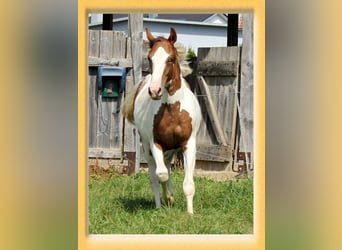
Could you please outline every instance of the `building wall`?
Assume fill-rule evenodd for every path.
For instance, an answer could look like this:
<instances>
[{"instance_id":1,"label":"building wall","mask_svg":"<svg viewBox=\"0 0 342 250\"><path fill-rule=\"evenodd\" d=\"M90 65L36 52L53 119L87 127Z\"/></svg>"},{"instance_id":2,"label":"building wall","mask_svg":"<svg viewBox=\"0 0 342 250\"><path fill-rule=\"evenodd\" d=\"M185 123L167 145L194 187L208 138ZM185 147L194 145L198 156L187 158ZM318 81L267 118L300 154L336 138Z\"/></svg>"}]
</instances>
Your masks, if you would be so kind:
<instances>
[{"instance_id":1,"label":"building wall","mask_svg":"<svg viewBox=\"0 0 342 250\"><path fill-rule=\"evenodd\" d=\"M185 47L193 49L197 54L197 49L201 47L227 47L227 26L220 24L209 24L189 22L181 22L168 20L168 21L144 19L143 25L145 30L146 27L150 28L153 35L156 36L161 36L168 37L169 33L170 27L174 27L176 29L178 37L178 41L184 45ZM114 22L113 26L113 30L119 31L123 31L127 33L128 29L128 24L127 18L123 20ZM101 29L101 24L89 26L89 29ZM242 32L243 31L239 30L239 35L238 42L240 46L242 42ZM146 35L143 31L143 38L146 39Z\"/></svg>"}]
</instances>

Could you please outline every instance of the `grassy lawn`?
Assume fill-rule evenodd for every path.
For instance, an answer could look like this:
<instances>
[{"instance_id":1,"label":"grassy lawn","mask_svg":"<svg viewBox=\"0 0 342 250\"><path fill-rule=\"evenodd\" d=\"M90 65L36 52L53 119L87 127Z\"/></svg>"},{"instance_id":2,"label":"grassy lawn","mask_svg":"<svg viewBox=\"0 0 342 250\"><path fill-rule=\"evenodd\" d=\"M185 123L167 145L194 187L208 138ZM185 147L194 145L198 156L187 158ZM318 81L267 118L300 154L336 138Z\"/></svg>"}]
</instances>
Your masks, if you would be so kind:
<instances>
[{"instance_id":1,"label":"grassy lawn","mask_svg":"<svg viewBox=\"0 0 342 250\"><path fill-rule=\"evenodd\" d=\"M184 174L178 171L172 173L172 181L176 202L175 206L170 208L165 206L160 209L155 209L154 198L153 193L150 187L148 174L144 173L128 176L122 176L110 175L105 178L94 175L90 176L89 181L89 233L94 234L248 234L253 233L253 179L241 179L222 182L218 182L205 178L195 177L196 193L194 199L194 215L190 216L186 211L186 204L184 195L182 189L182 185Z\"/></svg>"}]
</instances>

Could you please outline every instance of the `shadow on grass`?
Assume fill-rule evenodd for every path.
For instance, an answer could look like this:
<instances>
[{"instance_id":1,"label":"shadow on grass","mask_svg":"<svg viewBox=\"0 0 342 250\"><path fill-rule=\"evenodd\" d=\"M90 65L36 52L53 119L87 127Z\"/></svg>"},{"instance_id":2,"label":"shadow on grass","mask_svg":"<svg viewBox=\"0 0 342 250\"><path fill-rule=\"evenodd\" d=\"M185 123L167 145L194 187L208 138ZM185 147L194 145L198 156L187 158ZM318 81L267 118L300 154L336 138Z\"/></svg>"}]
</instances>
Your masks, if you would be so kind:
<instances>
[{"instance_id":1,"label":"shadow on grass","mask_svg":"<svg viewBox=\"0 0 342 250\"><path fill-rule=\"evenodd\" d=\"M126 211L132 213L133 213L139 210L151 210L155 209L155 203L154 201L143 198L136 198L136 199L120 197L119 200L123 205Z\"/></svg>"}]
</instances>

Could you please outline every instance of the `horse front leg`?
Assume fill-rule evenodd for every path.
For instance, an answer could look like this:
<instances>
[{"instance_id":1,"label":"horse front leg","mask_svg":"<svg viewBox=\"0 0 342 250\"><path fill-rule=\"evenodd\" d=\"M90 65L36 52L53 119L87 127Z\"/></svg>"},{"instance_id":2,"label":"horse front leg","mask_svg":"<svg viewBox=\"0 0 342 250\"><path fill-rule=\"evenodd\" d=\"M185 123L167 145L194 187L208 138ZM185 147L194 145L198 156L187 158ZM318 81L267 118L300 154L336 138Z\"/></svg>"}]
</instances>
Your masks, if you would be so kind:
<instances>
[{"instance_id":1,"label":"horse front leg","mask_svg":"<svg viewBox=\"0 0 342 250\"><path fill-rule=\"evenodd\" d=\"M155 200L156 208L161 208L161 203L159 189L160 186L158 178L156 174L156 166L155 161L150 150L149 143L143 143L144 153L145 159L146 159L148 164L148 168L150 183L152 190L153 191Z\"/></svg>"},{"instance_id":2,"label":"horse front leg","mask_svg":"<svg viewBox=\"0 0 342 250\"><path fill-rule=\"evenodd\" d=\"M169 174L164 162L164 154L162 149L160 145L156 143L152 142L151 141L150 146L153 157L155 161L156 166L156 170L155 172L160 182L161 183L162 183L166 182L169 178Z\"/></svg>"},{"instance_id":3,"label":"horse front leg","mask_svg":"<svg viewBox=\"0 0 342 250\"><path fill-rule=\"evenodd\" d=\"M195 186L193 178L195 166L196 158L196 141L194 137L190 137L186 145L186 149L183 153L184 157L184 165L185 177L183 183L183 190L186 198L187 204L187 209L188 213L193 214L193 199L195 192Z\"/></svg>"}]
</instances>

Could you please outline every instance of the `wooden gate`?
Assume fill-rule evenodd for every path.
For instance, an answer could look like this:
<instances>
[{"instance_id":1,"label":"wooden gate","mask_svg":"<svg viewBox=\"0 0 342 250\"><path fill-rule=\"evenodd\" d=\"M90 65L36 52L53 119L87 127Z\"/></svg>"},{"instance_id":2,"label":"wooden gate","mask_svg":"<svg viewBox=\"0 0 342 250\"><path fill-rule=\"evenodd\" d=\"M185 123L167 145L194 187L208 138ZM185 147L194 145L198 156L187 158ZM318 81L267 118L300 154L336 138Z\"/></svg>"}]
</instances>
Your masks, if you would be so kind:
<instances>
[{"instance_id":1,"label":"wooden gate","mask_svg":"<svg viewBox=\"0 0 342 250\"><path fill-rule=\"evenodd\" d=\"M200 48L198 51L198 58L194 72L195 86L194 88L201 106L203 119L198 136L197 157L198 163L196 168L202 168L208 170L232 170L233 152L235 141L237 121L237 106L236 104L239 79L240 51L240 47L219 47L217 48Z\"/></svg>"}]
</instances>

